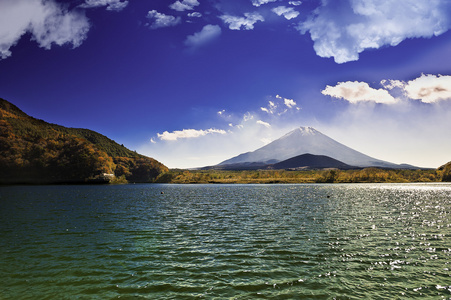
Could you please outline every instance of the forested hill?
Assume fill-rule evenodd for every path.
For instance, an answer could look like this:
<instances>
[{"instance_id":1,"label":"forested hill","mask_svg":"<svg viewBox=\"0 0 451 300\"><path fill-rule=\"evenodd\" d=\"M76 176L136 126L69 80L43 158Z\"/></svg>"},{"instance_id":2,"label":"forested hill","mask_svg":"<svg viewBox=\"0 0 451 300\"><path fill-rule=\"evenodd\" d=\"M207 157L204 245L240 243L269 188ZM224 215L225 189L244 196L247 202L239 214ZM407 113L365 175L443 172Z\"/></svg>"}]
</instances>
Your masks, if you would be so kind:
<instances>
[{"instance_id":1,"label":"forested hill","mask_svg":"<svg viewBox=\"0 0 451 300\"><path fill-rule=\"evenodd\" d=\"M451 182L451 161L438 168L439 171L443 171L442 180L442 181L447 182Z\"/></svg>"},{"instance_id":2,"label":"forested hill","mask_svg":"<svg viewBox=\"0 0 451 300\"><path fill-rule=\"evenodd\" d=\"M29 116L11 103L0 98L0 183L71 183L120 181L139 182L153 182L158 175L168 171L167 167L155 160L132 151L101 134L87 129L69 128L49 123Z\"/></svg>"}]
</instances>

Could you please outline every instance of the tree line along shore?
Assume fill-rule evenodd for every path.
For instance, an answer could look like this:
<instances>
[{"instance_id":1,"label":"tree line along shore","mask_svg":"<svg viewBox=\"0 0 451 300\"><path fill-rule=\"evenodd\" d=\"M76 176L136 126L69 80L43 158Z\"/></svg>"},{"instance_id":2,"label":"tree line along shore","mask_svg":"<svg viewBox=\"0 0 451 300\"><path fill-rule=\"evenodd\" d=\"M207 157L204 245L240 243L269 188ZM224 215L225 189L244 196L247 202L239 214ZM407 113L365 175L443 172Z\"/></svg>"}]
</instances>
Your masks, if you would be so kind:
<instances>
[{"instance_id":1,"label":"tree line along shore","mask_svg":"<svg viewBox=\"0 0 451 300\"><path fill-rule=\"evenodd\" d=\"M438 169L420 169L416 170L402 169L390 169L368 168L352 170L340 170L336 169L318 170L302 170L298 171L282 170L256 170L236 171L214 170L190 170L172 169L167 172L160 174L154 182L159 183L190 184L199 184L214 183L227 184L240 183L244 184L253 183L260 183L264 184L277 183L402 183L425 182L437 182L450 181L449 168L442 167Z\"/></svg>"}]
</instances>

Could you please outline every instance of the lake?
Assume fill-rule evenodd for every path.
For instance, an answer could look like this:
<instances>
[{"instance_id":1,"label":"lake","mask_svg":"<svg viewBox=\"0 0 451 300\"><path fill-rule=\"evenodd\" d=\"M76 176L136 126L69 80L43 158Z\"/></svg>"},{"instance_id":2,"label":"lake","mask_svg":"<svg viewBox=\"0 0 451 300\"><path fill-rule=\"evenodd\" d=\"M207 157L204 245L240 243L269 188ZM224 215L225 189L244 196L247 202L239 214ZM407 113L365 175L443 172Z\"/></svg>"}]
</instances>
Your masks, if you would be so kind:
<instances>
[{"instance_id":1,"label":"lake","mask_svg":"<svg viewBox=\"0 0 451 300\"><path fill-rule=\"evenodd\" d=\"M432 297L439 299L451 298L451 184L329 184L267 185L175 185L142 184L138 185L34 186L0 186L0 299L280 299L387 299Z\"/></svg>"}]
</instances>

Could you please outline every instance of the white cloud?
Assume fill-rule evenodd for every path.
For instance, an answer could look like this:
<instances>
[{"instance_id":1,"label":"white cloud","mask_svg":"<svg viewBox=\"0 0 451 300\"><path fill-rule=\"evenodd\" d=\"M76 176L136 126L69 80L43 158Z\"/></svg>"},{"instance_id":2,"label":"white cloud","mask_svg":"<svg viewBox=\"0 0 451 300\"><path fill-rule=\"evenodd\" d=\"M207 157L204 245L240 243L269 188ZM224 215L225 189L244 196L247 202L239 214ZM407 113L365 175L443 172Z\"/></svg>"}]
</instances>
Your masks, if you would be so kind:
<instances>
[{"instance_id":1,"label":"white cloud","mask_svg":"<svg viewBox=\"0 0 451 300\"><path fill-rule=\"evenodd\" d=\"M397 80L385 80L385 79L381 81L381 85L386 89L391 90L397 88L402 88L402 90L405 86L405 82Z\"/></svg>"},{"instance_id":2,"label":"white cloud","mask_svg":"<svg viewBox=\"0 0 451 300\"><path fill-rule=\"evenodd\" d=\"M178 11L193 10L196 5L197 7L200 3L196 0L185 0L181 1L177 1L169 6L172 9Z\"/></svg>"},{"instance_id":3,"label":"white cloud","mask_svg":"<svg viewBox=\"0 0 451 300\"><path fill-rule=\"evenodd\" d=\"M296 102L292 99L290 99L284 98L284 104L289 108L297 107L296 106Z\"/></svg>"},{"instance_id":4,"label":"white cloud","mask_svg":"<svg viewBox=\"0 0 451 300\"><path fill-rule=\"evenodd\" d=\"M67 44L72 44L74 48L80 46L86 38L90 25L86 16L81 11L68 11L61 5L53 1L29 0L2 0L0 3L0 59L4 59L12 55L10 48L16 44L22 36L28 32L31 34L31 39L36 41L41 48L50 49L53 43L60 46Z\"/></svg>"},{"instance_id":5,"label":"white cloud","mask_svg":"<svg viewBox=\"0 0 451 300\"><path fill-rule=\"evenodd\" d=\"M265 112L269 114L274 114L276 111L278 107L277 104L276 104L272 101L268 101L268 106L266 107L261 107L260 109ZM277 94L276 98L279 97Z\"/></svg>"},{"instance_id":6,"label":"white cloud","mask_svg":"<svg viewBox=\"0 0 451 300\"><path fill-rule=\"evenodd\" d=\"M441 100L451 100L451 76L433 75L423 75L413 80L407 82L404 87L407 96L412 99L418 99L425 103L433 103L437 102Z\"/></svg>"},{"instance_id":7,"label":"white cloud","mask_svg":"<svg viewBox=\"0 0 451 300\"><path fill-rule=\"evenodd\" d=\"M256 121L256 123L264 126L267 128L270 128L271 126L270 124L261 120L257 120L259 121Z\"/></svg>"},{"instance_id":8,"label":"white cloud","mask_svg":"<svg viewBox=\"0 0 451 300\"><path fill-rule=\"evenodd\" d=\"M154 22L150 25L150 29L155 29L160 28L174 26L178 25L181 21L181 17L175 17L170 15L166 15L162 13L160 13L155 10L152 10L148 12L147 18Z\"/></svg>"},{"instance_id":9,"label":"white cloud","mask_svg":"<svg viewBox=\"0 0 451 300\"><path fill-rule=\"evenodd\" d=\"M253 119L254 117L250 112L246 112L248 113L244 114L243 119L244 122L246 122Z\"/></svg>"},{"instance_id":10,"label":"white cloud","mask_svg":"<svg viewBox=\"0 0 451 300\"><path fill-rule=\"evenodd\" d=\"M264 17L257 13L245 13L244 16L246 17L240 17L228 15L219 16L225 22L223 23L229 24L229 29L234 30L240 30L242 26L245 30L250 30L254 29L254 24L259 21L264 21Z\"/></svg>"},{"instance_id":11,"label":"white cloud","mask_svg":"<svg viewBox=\"0 0 451 300\"><path fill-rule=\"evenodd\" d=\"M275 2L278 0L252 0L252 4L257 7L261 6L261 5L273 2Z\"/></svg>"},{"instance_id":12,"label":"white cloud","mask_svg":"<svg viewBox=\"0 0 451 300\"><path fill-rule=\"evenodd\" d=\"M289 4L294 6L298 6L302 4L302 1L289 1Z\"/></svg>"},{"instance_id":13,"label":"white cloud","mask_svg":"<svg viewBox=\"0 0 451 300\"><path fill-rule=\"evenodd\" d=\"M175 131L171 132L165 131L161 134L158 133L157 135L160 140L171 141L175 141L178 139L185 139L196 138L207 135L208 134L226 134L226 132L227 131L210 128L211 129L204 130L186 129L179 131Z\"/></svg>"},{"instance_id":14,"label":"white cloud","mask_svg":"<svg viewBox=\"0 0 451 300\"><path fill-rule=\"evenodd\" d=\"M216 25L205 25L200 32L197 32L192 35L188 36L186 40L185 41L185 45L193 49L200 47L211 42L215 39L219 37L221 34L221 30L220 26Z\"/></svg>"},{"instance_id":15,"label":"white cloud","mask_svg":"<svg viewBox=\"0 0 451 300\"><path fill-rule=\"evenodd\" d=\"M193 17L198 18L202 17L202 14L198 12L194 12L192 13L188 13L188 17L195 18Z\"/></svg>"},{"instance_id":16,"label":"white cloud","mask_svg":"<svg viewBox=\"0 0 451 300\"><path fill-rule=\"evenodd\" d=\"M114 11L120 11L124 9L128 4L128 1L124 1L122 2L119 0L85 0L85 3L81 4L80 7L85 8L90 8L103 6L107 6L107 10Z\"/></svg>"},{"instance_id":17,"label":"white cloud","mask_svg":"<svg viewBox=\"0 0 451 300\"><path fill-rule=\"evenodd\" d=\"M407 38L428 38L439 35L447 31L451 25L451 1L443 0L420 1L414 0L339 0L329 1L323 0L322 6L315 11L315 15L305 22L300 24L298 28L303 34L309 32L314 43L314 48L317 54L322 57L334 57L336 63L343 63L358 60L360 53L370 48L377 49L385 45L395 46Z\"/></svg>"},{"instance_id":18,"label":"white cloud","mask_svg":"<svg viewBox=\"0 0 451 300\"><path fill-rule=\"evenodd\" d=\"M290 7L281 6L274 8L271 10L279 16L283 16L288 20L295 18L300 14L299 12L294 10L294 8Z\"/></svg>"},{"instance_id":19,"label":"white cloud","mask_svg":"<svg viewBox=\"0 0 451 300\"><path fill-rule=\"evenodd\" d=\"M279 95L276 95L276 98L279 99L283 100L283 104L287 107L291 109L292 108L297 108L295 109L300 110L300 108L295 105L297 105L296 101L295 101L292 99L285 98ZM287 112L286 108L283 112L279 113L279 115L281 115Z\"/></svg>"},{"instance_id":20,"label":"white cloud","mask_svg":"<svg viewBox=\"0 0 451 300\"><path fill-rule=\"evenodd\" d=\"M322 94L332 96L332 97L345 99L351 103L356 103L364 101L372 101L377 103L392 104L398 102L395 98L389 94L387 90L381 89L377 89L371 88L366 82L348 81L346 82L340 82L335 86L331 86L327 85L325 89L321 92Z\"/></svg>"},{"instance_id":21,"label":"white cloud","mask_svg":"<svg viewBox=\"0 0 451 300\"><path fill-rule=\"evenodd\" d=\"M288 109L292 109L294 108L299 111L301 109L295 105L297 105L297 103L292 99L288 99L283 97L279 95L276 95L275 98L283 101L283 103L279 103L282 102L277 100L273 101L268 101L268 105L265 107L260 107L260 110L267 113L268 114L274 116L280 116L288 112ZM284 108L285 105L288 108Z\"/></svg>"},{"instance_id":22,"label":"white cloud","mask_svg":"<svg viewBox=\"0 0 451 300\"><path fill-rule=\"evenodd\" d=\"M435 103L444 100L451 100L451 76L447 75L428 75L422 74L420 77L406 82L398 80L382 80L381 84L384 89L377 89L371 88L366 82L340 82L335 86L327 86L321 93L337 98L342 98L352 103L356 103L362 101L372 101L378 103L392 104L398 102L398 98L415 100L419 100L424 103ZM390 90L391 94L387 91ZM396 94L396 97L392 96Z\"/></svg>"}]
</instances>

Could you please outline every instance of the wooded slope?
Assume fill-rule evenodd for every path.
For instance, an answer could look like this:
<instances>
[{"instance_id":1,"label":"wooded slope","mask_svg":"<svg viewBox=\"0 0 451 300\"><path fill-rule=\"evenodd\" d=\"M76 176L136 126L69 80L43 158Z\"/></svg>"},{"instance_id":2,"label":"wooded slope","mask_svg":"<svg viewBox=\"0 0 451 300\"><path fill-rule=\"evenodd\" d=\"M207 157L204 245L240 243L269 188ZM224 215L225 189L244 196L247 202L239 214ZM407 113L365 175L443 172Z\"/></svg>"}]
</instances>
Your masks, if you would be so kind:
<instances>
[{"instance_id":1,"label":"wooded slope","mask_svg":"<svg viewBox=\"0 0 451 300\"><path fill-rule=\"evenodd\" d=\"M0 183L4 184L15 183L68 183L103 182L119 181L126 182L153 182L158 175L168 171L167 167L154 159L138 154L117 143L103 135L88 129L71 128L49 123L29 116L14 105L4 99L0 99Z\"/></svg>"}]
</instances>

